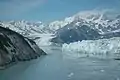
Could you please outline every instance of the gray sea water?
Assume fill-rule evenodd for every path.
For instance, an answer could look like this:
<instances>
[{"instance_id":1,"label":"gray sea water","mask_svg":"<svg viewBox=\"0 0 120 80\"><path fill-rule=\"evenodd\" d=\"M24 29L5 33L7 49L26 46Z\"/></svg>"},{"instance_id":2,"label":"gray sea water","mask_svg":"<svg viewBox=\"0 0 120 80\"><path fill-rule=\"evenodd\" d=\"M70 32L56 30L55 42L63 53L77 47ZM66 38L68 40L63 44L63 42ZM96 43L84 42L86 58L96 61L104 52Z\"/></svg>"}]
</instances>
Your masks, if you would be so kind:
<instances>
[{"instance_id":1,"label":"gray sea water","mask_svg":"<svg viewBox=\"0 0 120 80\"><path fill-rule=\"evenodd\" d=\"M92 58L88 57L74 58L68 57L64 54L68 54L63 52L62 52L60 48L59 47L55 48L51 47L47 47L45 48L48 54L48 55L38 58L38 59L27 62L21 62L16 65L13 66L5 70L1 70L0 73L0 80L120 80L120 61L118 60L108 59Z\"/></svg>"}]
</instances>

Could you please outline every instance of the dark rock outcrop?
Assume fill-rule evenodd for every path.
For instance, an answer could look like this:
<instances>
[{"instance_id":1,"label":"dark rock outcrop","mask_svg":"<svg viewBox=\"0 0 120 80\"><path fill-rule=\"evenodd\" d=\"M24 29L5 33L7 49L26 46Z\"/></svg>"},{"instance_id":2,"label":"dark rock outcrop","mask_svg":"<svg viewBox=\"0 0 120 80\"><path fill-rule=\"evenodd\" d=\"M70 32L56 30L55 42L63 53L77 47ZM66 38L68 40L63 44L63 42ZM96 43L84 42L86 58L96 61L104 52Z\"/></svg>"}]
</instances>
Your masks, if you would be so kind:
<instances>
[{"instance_id":1,"label":"dark rock outcrop","mask_svg":"<svg viewBox=\"0 0 120 80\"><path fill-rule=\"evenodd\" d=\"M93 40L97 39L100 35L98 32L93 29L92 29L86 25L80 26L82 27L76 26L71 26L73 25L69 26L71 25L67 26L58 30L56 34L56 37L51 40L51 42L60 43L67 43L79 41L86 40Z\"/></svg>"},{"instance_id":2,"label":"dark rock outcrop","mask_svg":"<svg viewBox=\"0 0 120 80\"><path fill-rule=\"evenodd\" d=\"M91 24L91 26L87 25L82 25L78 26L72 23L70 24L69 24L62 28L57 30L55 36L57 37L52 38L51 41L52 42L61 44L59 43L69 43L78 41L87 40L91 40L104 39L108 39L114 37L120 37L120 29L119 31L107 32L103 34L100 34L98 30L94 29L93 28Z\"/></svg>"},{"instance_id":3,"label":"dark rock outcrop","mask_svg":"<svg viewBox=\"0 0 120 80\"><path fill-rule=\"evenodd\" d=\"M35 42L27 38L26 38L19 34L9 29L4 28L0 26L0 69L3 69L10 66L11 64L16 63L20 61L28 61L32 59L36 59L38 57L42 55L43 55L47 54L41 49L37 46Z\"/></svg>"}]
</instances>

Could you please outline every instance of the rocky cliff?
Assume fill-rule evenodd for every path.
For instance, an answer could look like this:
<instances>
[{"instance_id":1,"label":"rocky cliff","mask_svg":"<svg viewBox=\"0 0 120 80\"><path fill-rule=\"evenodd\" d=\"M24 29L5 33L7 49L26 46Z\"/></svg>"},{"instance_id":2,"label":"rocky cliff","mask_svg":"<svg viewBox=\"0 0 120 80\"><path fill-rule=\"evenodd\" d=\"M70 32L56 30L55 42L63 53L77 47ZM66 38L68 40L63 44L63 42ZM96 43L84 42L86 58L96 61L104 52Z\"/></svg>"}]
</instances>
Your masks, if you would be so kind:
<instances>
[{"instance_id":1,"label":"rocky cliff","mask_svg":"<svg viewBox=\"0 0 120 80\"><path fill-rule=\"evenodd\" d=\"M16 63L20 61L28 61L32 59L37 59L35 58L42 56L40 55L45 55L46 53L41 49L37 46L35 42L27 38L26 38L19 34L9 29L5 28L4 28L0 26L0 69L3 69L10 66L11 64Z\"/></svg>"}]
</instances>

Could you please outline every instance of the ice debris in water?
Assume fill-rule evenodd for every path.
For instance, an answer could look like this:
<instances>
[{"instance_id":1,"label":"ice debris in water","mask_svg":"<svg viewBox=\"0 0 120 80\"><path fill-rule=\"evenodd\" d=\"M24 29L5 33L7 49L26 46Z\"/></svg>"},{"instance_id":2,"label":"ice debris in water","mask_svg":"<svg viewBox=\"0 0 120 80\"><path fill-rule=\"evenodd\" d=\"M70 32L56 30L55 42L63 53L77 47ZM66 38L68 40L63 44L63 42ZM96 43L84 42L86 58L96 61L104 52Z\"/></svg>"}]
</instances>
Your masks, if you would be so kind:
<instances>
[{"instance_id":1,"label":"ice debris in water","mask_svg":"<svg viewBox=\"0 0 120 80\"><path fill-rule=\"evenodd\" d=\"M103 72L106 71L102 69L99 71Z\"/></svg>"},{"instance_id":2,"label":"ice debris in water","mask_svg":"<svg viewBox=\"0 0 120 80\"><path fill-rule=\"evenodd\" d=\"M90 56L94 57L96 56L101 57L99 56L105 57L116 58L120 58L120 38L118 37L114 37L116 38L106 39L92 40L84 40L80 42L81 41L70 43L71 44L66 44L66 43L62 45L62 51L65 52L66 52L66 51L70 53L66 53L72 56L77 54L77 56L82 57L80 56L84 57L82 56L86 57L84 56L88 57L92 57Z\"/></svg>"},{"instance_id":3,"label":"ice debris in water","mask_svg":"<svg viewBox=\"0 0 120 80\"><path fill-rule=\"evenodd\" d=\"M69 78L73 76L74 74L72 71L68 76Z\"/></svg>"},{"instance_id":4,"label":"ice debris in water","mask_svg":"<svg viewBox=\"0 0 120 80\"><path fill-rule=\"evenodd\" d=\"M118 80L120 80L120 78L115 79Z\"/></svg>"}]
</instances>

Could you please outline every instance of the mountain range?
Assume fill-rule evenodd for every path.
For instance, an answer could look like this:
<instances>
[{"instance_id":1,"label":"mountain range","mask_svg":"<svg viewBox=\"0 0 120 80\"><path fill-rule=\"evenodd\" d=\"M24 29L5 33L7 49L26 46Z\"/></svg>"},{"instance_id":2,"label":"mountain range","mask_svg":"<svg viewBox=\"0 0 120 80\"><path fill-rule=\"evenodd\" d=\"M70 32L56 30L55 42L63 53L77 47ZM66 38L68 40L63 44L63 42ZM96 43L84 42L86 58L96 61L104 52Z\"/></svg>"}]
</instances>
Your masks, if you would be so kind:
<instances>
[{"instance_id":1,"label":"mountain range","mask_svg":"<svg viewBox=\"0 0 120 80\"><path fill-rule=\"evenodd\" d=\"M47 41L49 41L57 43L68 43L77 41L88 40L93 40L107 38L116 37L120 37L120 15L118 14L111 14L106 12L96 11L84 11L86 12L81 12L74 15L70 17L68 17L63 20L54 21L50 23L46 24L39 21L38 22L24 21L26 20L20 21L8 21L10 22L1 21L0 24L5 27L13 30L23 35L24 36L34 40L38 42L38 41L40 42L43 37L43 39L47 36L42 36L42 34L50 35Z\"/></svg>"}]
</instances>

